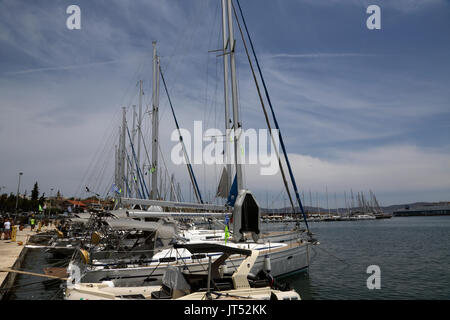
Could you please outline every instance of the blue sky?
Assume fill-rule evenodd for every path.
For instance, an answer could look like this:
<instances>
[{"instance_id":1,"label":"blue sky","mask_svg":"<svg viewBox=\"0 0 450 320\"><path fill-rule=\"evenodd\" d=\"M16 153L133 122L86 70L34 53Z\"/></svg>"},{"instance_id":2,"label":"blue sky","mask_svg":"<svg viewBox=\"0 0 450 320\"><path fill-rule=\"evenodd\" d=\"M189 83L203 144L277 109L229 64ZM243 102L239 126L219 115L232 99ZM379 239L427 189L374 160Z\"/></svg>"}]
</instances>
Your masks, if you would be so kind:
<instances>
[{"instance_id":1,"label":"blue sky","mask_svg":"<svg viewBox=\"0 0 450 320\"><path fill-rule=\"evenodd\" d=\"M443 0L339 1L288 0L284 1L240 0L262 67L299 184L305 192L319 193L321 204L325 206L325 187L341 201L344 190L363 191L373 190L382 204L446 200L450 199L450 41L450 2ZM157 40L163 68L181 126L190 129L194 120L200 120L210 127L223 127L223 104L221 59L207 51L220 48L220 4L218 0L100 1L38 1L1 0L0 5L0 186L7 192L16 192L18 170L24 173L20 192L30 191L34 182L38 180L42 191L61 190L63 194L83 196L84 184L103 193L112 176L113 151L117 138L121 107L137 104L137 80L144 79L145 104L151 102L151 63L152 41ZM242 45L238 40L237 47L239 98L244 128L265 128L264 122ZM246 168L246 181L249 187L264 199L267 191L272 202L282 203L280 178L258 176L256 168ZM161 146L169 163L172 144L169 138L174 126L169 114L167 99L161 94ZM213 193L220 175L219 168L195 167L204 194ZM67 30L65 9L73 3L81 7L81 30ZM368 30L366 9L371 3L381 6L381 30ZM167 164L186 189L187 175L184 169Z\"/></svg>"}]
</instances>

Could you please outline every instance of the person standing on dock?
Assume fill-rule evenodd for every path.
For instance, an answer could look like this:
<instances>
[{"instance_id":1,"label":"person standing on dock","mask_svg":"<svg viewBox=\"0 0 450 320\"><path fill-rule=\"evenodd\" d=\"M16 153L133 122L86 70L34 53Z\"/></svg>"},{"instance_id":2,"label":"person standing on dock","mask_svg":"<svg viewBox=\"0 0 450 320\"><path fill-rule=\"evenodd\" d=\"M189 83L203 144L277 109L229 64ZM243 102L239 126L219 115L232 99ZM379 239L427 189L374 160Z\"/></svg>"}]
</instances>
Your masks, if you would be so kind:
<instances>
[{"instance_id":1,"label":"person standing on dock","mask_svg":"<svg viewBox=\"0 0 450 320\"><path fill-rule=\"evenodd\" d=\"M11 224L9 220L7 218L4 223L4 240L9 240L10 238L11 228Z\"/></svg>"},{"instance_id":2,"label":"person standing on dock","mask_svg":"<svg viewBox=\"0 0 450 320\"><path fill-rule=\"evenodd\" d=\"M31 231L33 231L35 226L35 219L33 214L30 220Z\"/></svg>"},{"instance_id":3,"label":"person standing on dock","mask_svg":"<svg viewBox=\"0 0 450 320\"><path fill-rule=\"evenodd\" d=\"M0 218L0 240L1 240L4 230L4 219L2 218Z\"/></svg>"}]
</instances>

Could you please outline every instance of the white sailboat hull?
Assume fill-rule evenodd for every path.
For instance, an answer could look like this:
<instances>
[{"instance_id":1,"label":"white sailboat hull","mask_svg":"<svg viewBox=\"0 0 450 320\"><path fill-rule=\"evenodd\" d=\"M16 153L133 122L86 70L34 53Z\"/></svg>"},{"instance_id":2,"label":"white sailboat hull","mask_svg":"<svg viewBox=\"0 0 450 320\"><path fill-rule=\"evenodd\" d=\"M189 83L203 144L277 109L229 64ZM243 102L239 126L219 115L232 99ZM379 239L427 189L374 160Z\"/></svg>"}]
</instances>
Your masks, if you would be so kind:
<instances>
[{"instance_id":1,"label":"white sailboat hull","mask_svg":"<svg viewBox=\"0 0 450 320\"><path fill-rule=\"evenodd\" d=\"M90 266L83 265L73 262L69 266L69 275L68 284L80 283L97 283L105 281L113 281L115 286L136 286L155 285L160 284L165 271L168 266L177 266L181 267L186 266L192 272L204 272L207 259L197 260L193 260L187 255L183 254L175 262L152 262L147 266L135 266L130 265L126 268L106 269L102 267ZM259 256L250 272L255 275L260 271L265 270L267 266L267 262L266 257L270 258L270 274L275 277L278 277L297 272L306 271L309 265L309 243L305 242L302 243L296 242L279 247L262 249ZM227 262L227 266L231 272L243 261L244 257L238 255L236 256L231 256Z\"/></svg>"}]
</instances>

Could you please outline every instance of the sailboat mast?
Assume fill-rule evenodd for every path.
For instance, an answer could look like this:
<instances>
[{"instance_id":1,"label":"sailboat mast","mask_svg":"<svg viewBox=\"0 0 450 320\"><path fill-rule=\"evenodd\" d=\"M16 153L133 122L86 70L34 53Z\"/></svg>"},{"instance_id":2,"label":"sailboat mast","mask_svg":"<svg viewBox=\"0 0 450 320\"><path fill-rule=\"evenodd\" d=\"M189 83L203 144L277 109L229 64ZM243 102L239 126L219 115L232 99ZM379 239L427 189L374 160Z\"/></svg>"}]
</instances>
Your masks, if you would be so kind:
<instances>
[{"instance_id":1,"label":"sailboat mast","mask_svg":"<svg viewBox=\"0 0 450 320\"><path fill-rule=\"evenodd\" d=\"M330 210L328 200L328 190L326 185L326 200L328 213L330 216Z\"/></svg>"},{"instance_id":2,"label":"sailboat mast","mask_svg":"<svg viewBox=\"0 0 450 320\"><path fill-rule=\"evenodd\" d=\"M119 173L118 175L119 169L119 150L117 145L115 145L115 164L114 179L114 183L117 187L119 183L119 177L118 179ZM119 128L119 137L120 135L120 126Z\"/></svg>"},{"instance_id":3,"label":"sailboat mast","mask_svg":"<svg viewBox=\"0 0 450 320\"><path fill-rule=\"evenodd\" d=\"M125 172L126 146L125 141L126 133L126 109L127 108L123 107L122 128L121 140L120 161L120 175L119 179L120 183L120 188L122 195L124 194L125 186L125 181L124 183L125 176Z\"/></svg>"},{"instance_id":4,"label":"sailboat mast","mask_svg":"<svg viewBox=\"0 0 450 320\"><path fill-rule=\"evenodd\" d=\"M311 191L309 188L309 195L310 203L310 207L308 211L309 214L309 211L312 211L313 205L312 197L311 195Z\"/></svg>"},{"instance_id":5,"label":"sailboat mast","mask_svg":"<svg viewBox=\"0 0 450 320\"><path fill-rule=\"evenodd\" d=\"M227 32L226 24L227 18L227 7L226 0L222 0L222 24L223 46L223 56L224 78L224 91L225 113L225 160L227 174L226 185L226 190L229 191L231 187L231 180L232 176L231 169L231 163L229 159L230 151L230 124L229 99L228 76L228 71L229 67L228 62L228 58L226 52L226 50L229 44L229 38Z\"/></svg>"},{"instance_id":6,"label":"sailboat mast","mask_svg":"<svg viewBox=\"0 0 450 320\"><path fill-rule=\"evenodd\" d=\"M132 177L131 190L132 193L134 189L134 194L135 198L137 198L138 188L137 179L137 169L133 161L131 163L131 173ZM132 108L133 115L132 130L132 143L134 146L135 142L135 138L137 130L136 127L136 105L133 105Z\"/></svg>"},{"instance_id":7,"label":"sailboat mast","mask_svg":"<svg viewBox=\"0 0 450 320\"><path fill-rule=\"evenodd\" d=\"M238 98L237 87L236 75L235 52L235 43L233 31L233 22L232 5L231 0L227 0L228 4L228 26L230 49L231 82L232 96L233 118L234 138L235 164L236 168L237 188L238 192L244 189L243 175L241 162L240 155L240 138L242 125L239 120Z\"/></svg>"},{"instance_id":8,"label":"sailboat mast","mask_svg":"<svg viewBox=\"0 0 450 320\"><path fill-rule=\"evenodd\" d=\"M140 158L141 142L141 138L142 114L142 103L143 85L143 81L139 79L139 113L137 123L138 140L137 149L136 173L140 170L140 164L141 156ZM136 182L136 196L137 198L138 191L137 191L139 187L138 188L137 180Z\"/></svg>"},{"instance_id":9,"label":"sailboat mast","mask_svg":"<svg viewBox=\"0 0 450 320\"><path fill-rule=\"evenodd\" d=\"M156 41L153 41L153 91L152 126L152 159L151 174L152 182L150 199L156 200L157 198L158 169L158 129L159 121L158 117L159 101L159 57L157 56L156 45Z\"/></svg>"}]
</instances>

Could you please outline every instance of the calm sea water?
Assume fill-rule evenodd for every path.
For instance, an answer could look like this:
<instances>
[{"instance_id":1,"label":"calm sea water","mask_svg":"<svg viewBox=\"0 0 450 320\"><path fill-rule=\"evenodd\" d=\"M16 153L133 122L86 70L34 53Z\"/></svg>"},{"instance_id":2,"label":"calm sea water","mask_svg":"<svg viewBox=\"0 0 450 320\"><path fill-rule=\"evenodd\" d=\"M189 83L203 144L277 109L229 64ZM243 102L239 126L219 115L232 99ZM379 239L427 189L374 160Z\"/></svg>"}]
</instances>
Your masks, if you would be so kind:
<instances>
[{"instance_id":1,"label":"calm sea water","mask_svg":"<svg viewBox=\"0 0 450 320\"><path fill-rule=\"evenodd\" d=\"M309 272L295 275L283 279L299 292L302 298L322 300L331 299L450 299L450 217L395 217L387 220L311 223L310 227L320 241L320 245L311 249L311 262ZM46 289L39 278L20 275L16 282L17 288L12 292L11 299L62 299L62 293L58 287ZM57 262L37 248L29 251L22 269L42 273L43 268ZM366 284L367 278L371 275L366 272L369 265L378 265L381 271L381 290L369 290ZM290 227L285 224L264 224L264 228L280 230Z\"/></svg>"},{"instance_id":2,"label":"calm sea water","mask_svg":"<svg viewBox=\"0 0 450 320\"><path fill-rule=\"evenodd\" d=\"M387 220L345 222L332 222L312 223L310 227L319 239L321 244L312 250L310 267L309 272L292 277L286 278L304 299L450 299L450 217L395 217ZM367 267L371 265L379 265L381 272L381 289L369 290L366 285L368 276Z\"/></svg>"}]
</instances>

